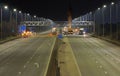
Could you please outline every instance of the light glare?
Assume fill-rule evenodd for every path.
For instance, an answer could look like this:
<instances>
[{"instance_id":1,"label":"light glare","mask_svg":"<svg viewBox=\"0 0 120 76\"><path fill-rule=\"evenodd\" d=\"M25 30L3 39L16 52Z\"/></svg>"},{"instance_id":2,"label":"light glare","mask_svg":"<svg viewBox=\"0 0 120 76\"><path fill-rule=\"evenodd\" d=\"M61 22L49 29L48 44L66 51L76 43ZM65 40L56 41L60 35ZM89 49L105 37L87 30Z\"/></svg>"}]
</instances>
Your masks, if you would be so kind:
<instances>
[{"instance_id":1,"label":"light glare","mask_svg":"<svg viewBox=\"0 0 120 76\"><path fill-rule=\"evenodd\" d=\"M4 6L5 9L8 9L8 6Z\"/></svg>"},{"instance_id":2,"label":"light glare","mask_svg":"<svg viewBox=\"0 0 120 76\"><path fill-rule=\"evenodd\" d=\"M112 2L111 5L114 5L114 2Z\"/></svg>"},{"instance_id":3,"label":"light glare","mask_svg":"<svg viewBox=\"0 0 120 76\"><path fill-rule=\"evenodd\" d=\"M100 8L97 9L100 10Z\"/></svg>"},{"instance_id":4,"label":"light glare","mask_svg":"<svg viewBox=\"0 0 120 76\"><path fill-rule=\"evenodd\" d=\"M33 17L36 18L36 16Z\"/></svg>"},{"instance_id":5,"label":"light glare","mask_svg":"<svg viewBox=\"0 0 120 76\"><path fill-rule=\"evenodd\" d=\"M22 13L20 10L19 13Z\"/></svg>"},{"instance_id":6,"label":"light glare","mask_svg":"<svg viewBox=\"0 0 120 76\"><path fill-rule=\"evenodd\" d=\"M29 16L31 14L28 13L27 15Z\"/></svg>"},{"instance_id":7,"label":"light glare","mask_svg":"<svg viewBox=\"0 0 120 76\"><path fill-rule=\"evenodd\" d=\"M16 10L18 9L13 9L14 12L18 11Z\"/></svg>"},{"instance_id":8,"label":"light glare","mask_svg":"<svg viewBox=\"0 0 120 76\"><path fill-rule=\"evenodd\" d=\"M105 5L102 7L106 8L108 6Z\"/></svg>"}]
</instances>

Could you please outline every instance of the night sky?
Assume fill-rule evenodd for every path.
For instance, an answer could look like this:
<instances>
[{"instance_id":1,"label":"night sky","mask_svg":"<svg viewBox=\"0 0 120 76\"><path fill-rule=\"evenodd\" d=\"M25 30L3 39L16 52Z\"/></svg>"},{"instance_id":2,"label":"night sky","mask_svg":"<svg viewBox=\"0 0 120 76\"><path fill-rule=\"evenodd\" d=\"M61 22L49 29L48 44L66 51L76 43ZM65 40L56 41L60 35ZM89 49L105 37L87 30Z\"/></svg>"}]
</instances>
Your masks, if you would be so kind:
<instances>
[{"instance_id":1,"label":"night sky","mask_svg":"<svg viewBox=\"0 0 120 76\"><path fill-rule=\"evenodd\" d=\"M0 0L0 2L7 4L11 7L11 6L17 8L17 9L22 11L24 13L30 13L32 15L37 15L38 17L42 17L51 19L57 21L62 21L67 20L67 13L69 2L71 2L72 11L73 15L72 17L73 19L81 15L85 14L98 8L98 7L102 7L103 4L105 4L109 3L113 1L116 1L114 0L70 0L72 1L68 0Z\"/></svg>"}]
</instances>

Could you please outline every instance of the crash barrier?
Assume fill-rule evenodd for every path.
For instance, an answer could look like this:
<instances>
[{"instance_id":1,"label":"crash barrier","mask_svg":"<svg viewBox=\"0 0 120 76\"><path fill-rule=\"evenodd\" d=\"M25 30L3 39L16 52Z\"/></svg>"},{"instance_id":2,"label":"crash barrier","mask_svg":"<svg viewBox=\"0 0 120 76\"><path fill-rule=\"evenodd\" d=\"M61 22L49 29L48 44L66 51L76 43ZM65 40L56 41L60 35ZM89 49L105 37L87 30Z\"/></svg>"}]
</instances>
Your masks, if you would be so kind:
<instances>
[{"instance_id":1,"label":"crash barrier","mask_svg":"<svg viewBox=\"0 0 120 76\"><path fill-rule=\"evenodd\" d=\"M120 46L120 41L108 38L99 36L93 35L91 36L97 38L98 38L106 41L117 45Z\"/></svg>"},{"instance_id":2,"label":"crash barrier","mask_svg":"<svg viewBox=\"0 0 120 76\"><path fill-rule=\"evenodd\" d=\"M1 40L0 39L0 44L2 44L6 42L14 40L20 38L20 36L12 36L14 37L9 37L5 39Z\"/></svg>"},{"instance_id":3,"label":"crash barrier","mask_svg":"<svg viewBox=\"0 0 120 76\"><path fill-rule=\"evenodd\" d=\"M60 39L56 38L53 49L52 50L52 54L51 55L49 64L46 75L44 76L60 76L60 68L58 66L58 61L57 54L59 47L62 43L62 41Z\"/></svg>"}]
</instances>

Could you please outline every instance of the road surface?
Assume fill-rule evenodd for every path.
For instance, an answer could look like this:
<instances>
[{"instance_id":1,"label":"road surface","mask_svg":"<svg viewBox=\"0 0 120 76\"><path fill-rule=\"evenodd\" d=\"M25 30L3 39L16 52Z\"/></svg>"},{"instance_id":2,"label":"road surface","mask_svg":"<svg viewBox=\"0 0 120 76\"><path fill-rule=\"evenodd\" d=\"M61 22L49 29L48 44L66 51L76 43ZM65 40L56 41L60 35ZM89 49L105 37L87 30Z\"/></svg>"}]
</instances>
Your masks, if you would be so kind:
<instances>
[{"instance_id":1,"label":"road surface","mask_svg":"<svg viewBox=\"0 0 120 76\"><path fill-rule=\"evenodd\" d=\"M108 42L95 38L91 37L87 38L80 37L80 38L71 37L71 39L69 36L69 41L72 47L73 51L74 54L78 64L80 71L82 75L83 76L120 76L120 46L118 46Z\"/></svg>"},{"instance_id":2,"label":"road surface","mask_svg":"<svg viewBox=\"0 0 120 76\"><path fill-rule=\"evenodd\" d=\"M44 76L45 71L46 73L46 67L47 69L49 59L51 52L52 45L55 39L56 38L40 37L33 37L31 38L23 38L17 39L13 41L8 42L3 44L0 44L0 76Z\"/></svg>"}]
</instances>

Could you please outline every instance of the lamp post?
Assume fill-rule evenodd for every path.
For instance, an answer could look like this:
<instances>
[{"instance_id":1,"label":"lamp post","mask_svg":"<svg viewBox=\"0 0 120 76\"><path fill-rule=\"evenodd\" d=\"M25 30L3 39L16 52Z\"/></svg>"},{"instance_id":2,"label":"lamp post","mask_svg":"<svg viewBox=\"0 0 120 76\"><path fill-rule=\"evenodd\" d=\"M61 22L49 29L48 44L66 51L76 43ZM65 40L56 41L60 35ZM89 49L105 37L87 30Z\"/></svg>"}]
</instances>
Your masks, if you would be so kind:
<instances>
[{"instance_id":1,"label":"lamp post","mask_svg":"<svg viewBox=\"0 0 120 76\"><path fill-rule=\"evenodd\" d=\"M119 8L118 10L118 4L116 4L116 37L117 41L119 37L119 32L117 31L119 31L118 18L118 12Z\"/></svg>"},{"instance_id":2,"label":"lamp post","mask_svg":"<svg viewBox=\"0 0 120 76\"><path fill-rule=\"evenodd\" d=\"M16 31L14 32L17 32L17 9L13 9L13 12L14 10L16 17L15 15L15 19L16 25L15 24L16 28L15 26Z\"/></svg>"},{"instance_id":3,"label":"lamp post","mask_svg":"<svg viewBox=\"0 0 120 76\"><path fill-rule=\"evenodd\" d=\"M114 4L114 2L111 2L110 9L110 36L112 39L112 7Z\"/></svg>"},{"instance_id":4,"label":"lamp post","mask_svg":"<svg viewBox=\"0 0 120 76\"><path fill-rule=\"evenodd\" d=\"M28 22L29 20L30 22L30 17L29 19L30 15L31 14L27 13L27 17L26 17Z\"/></svg>"},{"instance_id":5,"label":"lamp post","mask_svg":"<svg viewBox=\"0 0 120 76\"><path fill-rule=\"evenodd\" d=\"M36 15L34 15L34 22L36 19Z\"/></svg>"},{"instance_id":6,"label":"lamp post","mask_svg":"<svg viewBox=\"0 0 120 76\"><path fill-rule=\"evenodd\" d=\"M0 9L1 7L0 11L1 9L1 41L3 37L2 25L2 19L3 11L3 7L1 5ZM4 6L4 10L5 8L7 11L8 7L9 6Z\"/></svg>"},{"instance_id":7,"label":"lamp post","mask_svg":"<svg viewBox=\"0 0 120 76\"><path fill-rule=\"evenodd\" d=\"M19 11L20 17L20 21L23 21L22 16L22 11Z\"/></svg>"},{"instance_id":8,"label":"lamp post","mask_svg":"<svg viewBox=\"0 0 120 76\"><path fill-rule=\"evenodd\" d=\"M104 8L108 7L105 5L104 5L102 10L103 20L103 37L105 33L104 21Z\"/></svg>"},{"instance_id":9,"label":"lamp post","mask_svg":"<svg viewBox=\"0 0 120 76\"><path fill-rule=\"evenodd\" d=\"M100 34L100 22L97 26L99 27L97 27L98 29L98 37ZM101 8L98 8L99 15L101 13L101 9L100 11ZM100 18L100 17L99 16L99 18Z\"/></svg>"}]
</instances>

